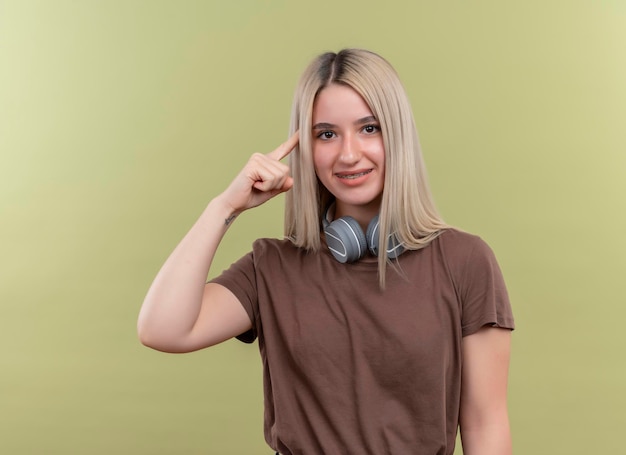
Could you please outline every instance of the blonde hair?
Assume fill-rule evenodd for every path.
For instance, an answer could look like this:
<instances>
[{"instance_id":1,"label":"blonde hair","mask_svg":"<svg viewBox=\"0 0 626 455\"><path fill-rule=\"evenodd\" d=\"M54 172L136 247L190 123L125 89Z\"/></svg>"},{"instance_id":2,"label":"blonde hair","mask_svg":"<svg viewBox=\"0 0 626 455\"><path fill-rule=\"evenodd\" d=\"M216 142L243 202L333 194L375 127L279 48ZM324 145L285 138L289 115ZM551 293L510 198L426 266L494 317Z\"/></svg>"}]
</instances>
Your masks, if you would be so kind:
<instances>
[{"instance_id":1,"label":"blonde hair","mask_svg":"<svg viewBox=\"0 0 626 455\"><path fill-rule=\"evenodd\" d=\"M393 233L406 249L419 249L425 247L447 227L437 211L429 189L425 167L409 100L396 72L386 60L372 52L360 49L344 49L337 53L328 52L317 57L305 70L295 92L291 116L290 132L300 131L299 146L290 154L289 163L295 186L286 194L285 221L285 234L296 246L315 251L320 249L321 218L326 207L333 197L330 193L318 180L314 169L312 147L312 113L316 97L321 90L331 84L341 84L352 88L363 98L380 124L385 152L385 180L380 212L380 230L379 251L386 251L386 243L389 233ZM382 253L378 259L380 285L384 288L386 264L390 261Z\"/></svg>"}]
</instances>

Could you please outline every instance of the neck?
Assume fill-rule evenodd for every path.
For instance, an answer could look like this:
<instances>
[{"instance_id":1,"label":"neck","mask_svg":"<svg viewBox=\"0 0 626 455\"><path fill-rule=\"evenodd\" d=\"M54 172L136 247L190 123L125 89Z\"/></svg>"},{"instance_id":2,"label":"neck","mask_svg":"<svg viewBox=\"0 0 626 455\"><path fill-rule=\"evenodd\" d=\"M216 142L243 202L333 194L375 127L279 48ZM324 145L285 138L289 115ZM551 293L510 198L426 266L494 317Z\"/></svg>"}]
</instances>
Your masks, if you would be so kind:
<instances>
[{"instance_id":1,"label":"neck","mask_svg":"<svg viewBox=\"0 0 626 455\"><path fill-rule=\"evenodd\" d=\"M363 230L365 232L370 222L379 212L380 208L380 204L379 202L356 206L343 203L340 201L336 201L334 208L332 206L330 213L332 219L336 219L345 216L349 216L355 219L359 224Z\"/></svg>"}]
</instances>

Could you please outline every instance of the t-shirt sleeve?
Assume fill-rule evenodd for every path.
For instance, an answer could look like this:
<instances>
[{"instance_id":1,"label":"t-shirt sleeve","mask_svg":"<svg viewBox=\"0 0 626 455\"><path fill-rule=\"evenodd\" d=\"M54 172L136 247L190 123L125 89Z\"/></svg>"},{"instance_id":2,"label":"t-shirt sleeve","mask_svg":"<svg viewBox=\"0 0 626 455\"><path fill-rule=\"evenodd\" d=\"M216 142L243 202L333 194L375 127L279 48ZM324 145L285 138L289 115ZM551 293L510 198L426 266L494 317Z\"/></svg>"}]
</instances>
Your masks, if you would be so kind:
<instances>
[{"instance_id":1,"label":"t-shirt sleeve","mask_svg":"<svg viewBox=\"0 0 626 455\"><path fill-rule=\"evenodd\" d=\"M462 306L462 336L472 335L485 325L513 330L515 328L512 310L503 276L494 254L490 247L481 238L475 238L475 241L460 272L459 290Z\"/></svg>"},{"instance_id":2,"label":"t-shirt sleeve","mask_svg":"<svg viewBox=\"0 0 626 455\"><path fill-rule=\"evenodd\" d=\"M258 302L254 258L252 251L234 263L226 270L209 282L220 284L230 290L237 298L244 308L250 318L253 328L235 337L244 343L252 343L257 337Z\"/></svg>"}]
</instances>

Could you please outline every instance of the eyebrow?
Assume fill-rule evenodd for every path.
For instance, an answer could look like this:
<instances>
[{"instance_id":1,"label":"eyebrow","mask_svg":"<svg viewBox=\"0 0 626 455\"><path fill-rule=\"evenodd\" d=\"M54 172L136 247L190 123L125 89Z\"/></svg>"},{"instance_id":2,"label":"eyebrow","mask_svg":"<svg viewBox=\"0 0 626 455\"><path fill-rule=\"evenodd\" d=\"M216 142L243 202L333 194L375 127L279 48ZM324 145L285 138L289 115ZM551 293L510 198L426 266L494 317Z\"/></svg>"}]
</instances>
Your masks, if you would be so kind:
<instances>
[{"instance_id":1,"label":"eyebrow","mask_svg":"<svg viewBox=\"0 0 626 455\"><path fill-rule=\"evenodd\" d=\"M329 123L324 122L320 122L312 126L312 130L327 129L332 129L337 128L337 125ZM375 116L367 116L362 118L355 121L353 125L361 125L374 122L378 122Z\"/></svg>"}]
</instances>

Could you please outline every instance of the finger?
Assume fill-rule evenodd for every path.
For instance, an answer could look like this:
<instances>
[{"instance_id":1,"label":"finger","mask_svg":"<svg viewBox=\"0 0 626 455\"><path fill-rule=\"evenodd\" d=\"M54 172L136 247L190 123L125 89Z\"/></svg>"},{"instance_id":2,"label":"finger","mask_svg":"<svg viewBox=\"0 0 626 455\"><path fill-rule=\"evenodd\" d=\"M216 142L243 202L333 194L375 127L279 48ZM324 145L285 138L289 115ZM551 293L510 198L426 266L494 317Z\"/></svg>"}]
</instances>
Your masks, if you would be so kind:
<instances>
[{"instance_id":1,"label":"finger","mask_svg":"<svg viewBox=\"0 0 626 455\"><path fill-rule=\"evenodd\" d=\"M262 181L275 179L289 174L289 167L285 164L279 161L274 160L266 155L258 154L254 154L249 163L249 174L251 179L255 181Z\"/></svg>"},{"instance_id":2,"label":"finger","mask_svg":"<svg viewBox=\"0 0 626 455\"><path fill-rule=\"evenodd\" d=\"M285 172L275 172L272 171L259 173L253 184L254 188L261 191L269 191L277 189L284 187L286 181L290 179L289 173Z\"/></svg>"},{"instance_id":3,"label":"finger","mask_svg":"<svg viewBox=\"0 0 626 455\"><path fill-rule=\"evenodd\" d=\"M253 188L257 190L262 192L273 193L278 194L287 191L293 187L293 179L289 176L285 176L282 178L273 182L265 181L258 181L253 184Z\"/></svg>"},{"instance_id":4,"label":"finger","mask_svg":"<svg viewBox=\"0 0 626 455\"><path fill-rule=\"evenodd\" d=\"M282 187L284 182L289 176L289 167L281 162L272 159L264 155L258 154L254 154L250 161L247 173L249 178L256 189L263 191L267 191L271 189Z\"/></svg>"},{"instance_id":5,"label":"finger","mask_svg":"<svg viewBox=\"0 0 626 455\"><path fill-rule=\"evenodd\" d=\"M299 142L299 131L296 131L289 139L273 151L267 154L267 156L275 160L279 161L291 153L291 152Z\"/></svg>"}]
</instances>

